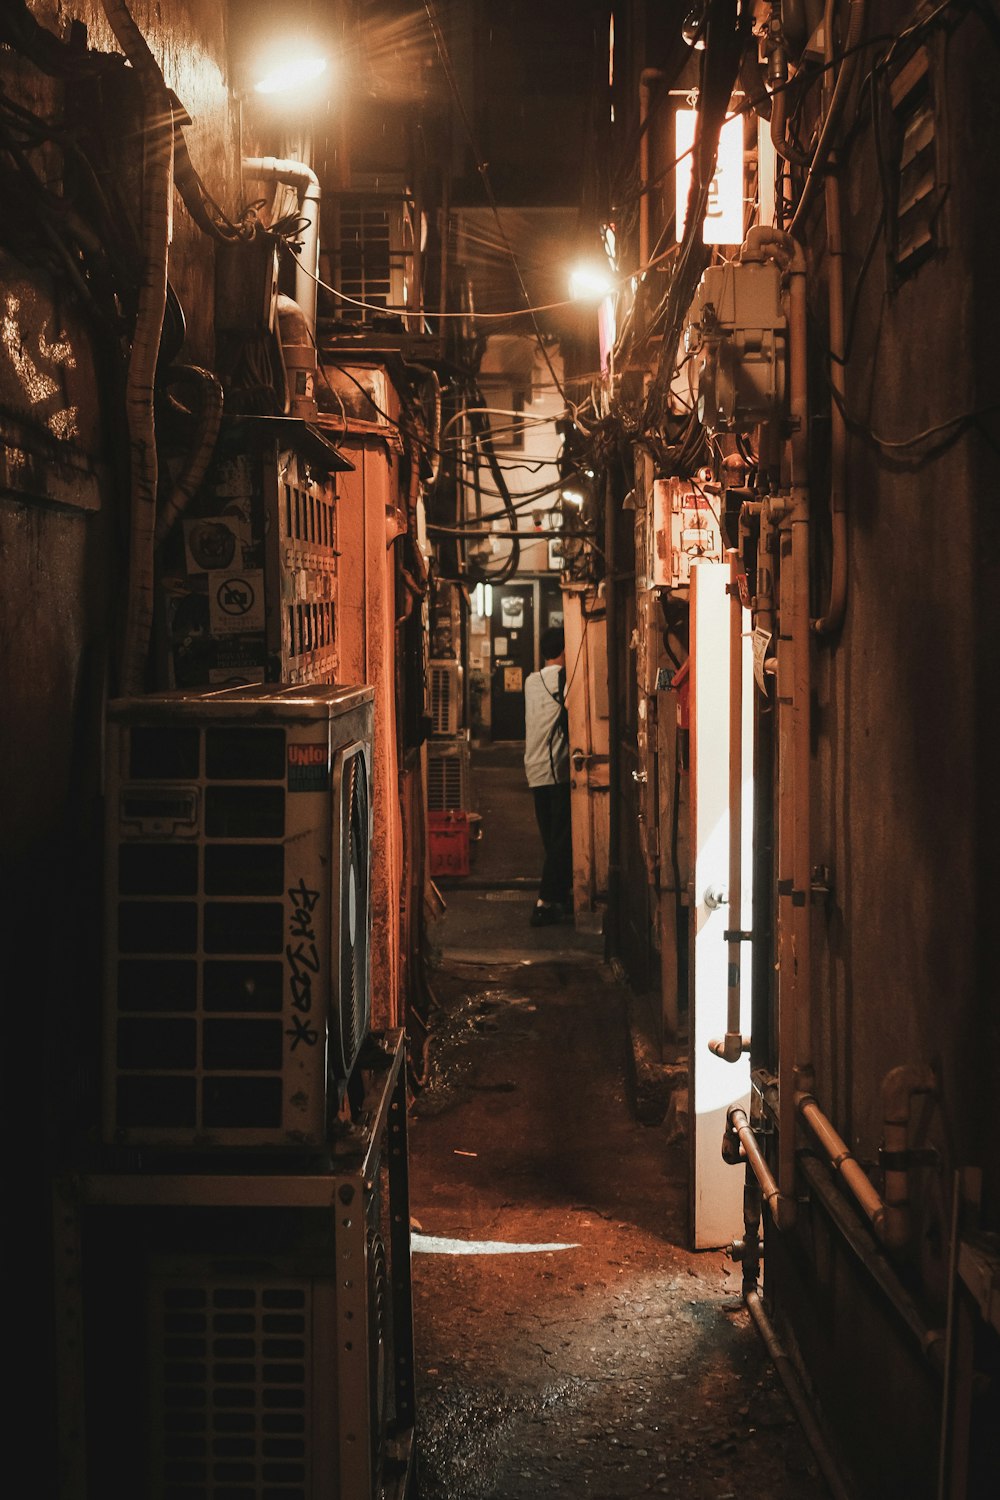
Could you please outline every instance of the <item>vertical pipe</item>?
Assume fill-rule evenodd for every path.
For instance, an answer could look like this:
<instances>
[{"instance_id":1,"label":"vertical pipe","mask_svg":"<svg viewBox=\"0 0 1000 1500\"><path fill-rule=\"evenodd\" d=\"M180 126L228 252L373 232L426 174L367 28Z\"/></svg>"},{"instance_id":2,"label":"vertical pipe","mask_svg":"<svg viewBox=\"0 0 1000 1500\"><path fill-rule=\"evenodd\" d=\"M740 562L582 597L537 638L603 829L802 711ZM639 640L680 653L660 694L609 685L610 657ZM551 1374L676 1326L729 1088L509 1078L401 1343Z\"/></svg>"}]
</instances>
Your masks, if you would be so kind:
<instances>
[{"instance_id":1,"label":"vertical pipe","mask_svg":"<svg viewBox=\"0 0 1000 1500\"><path fill-rule=\"evenodd\" d=\"M740 593L740 558L736 548L727 552L730 568L729 594L730 598L729 789L729 869L728 990L727 1029L724 1055L732 1061L742 1054L741 999L743 790L743 610Z\"/></svg>"}]
</instances>

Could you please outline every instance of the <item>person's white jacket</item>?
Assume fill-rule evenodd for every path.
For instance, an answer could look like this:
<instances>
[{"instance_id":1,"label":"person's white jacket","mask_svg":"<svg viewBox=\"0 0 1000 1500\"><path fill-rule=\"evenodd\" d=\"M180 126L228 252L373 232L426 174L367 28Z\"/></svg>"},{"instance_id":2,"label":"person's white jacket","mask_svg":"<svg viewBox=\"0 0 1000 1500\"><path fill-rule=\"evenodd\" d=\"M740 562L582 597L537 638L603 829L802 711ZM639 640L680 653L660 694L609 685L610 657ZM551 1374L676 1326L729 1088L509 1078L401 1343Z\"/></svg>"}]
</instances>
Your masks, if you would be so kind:
<instances>
[{"instance_id":1,"label":"person's white jacket","mask_svg":"<svg viewBox=\"0 0 1000 1500\"><path fill-rule=\"evenodd\" d=\"M565 669L554 662L527 677L524 689L526 730L524 764L528 783L531 788L569 781L569 758L568 743L562 720L565 685Z\"/></svg>"}]
</instances>

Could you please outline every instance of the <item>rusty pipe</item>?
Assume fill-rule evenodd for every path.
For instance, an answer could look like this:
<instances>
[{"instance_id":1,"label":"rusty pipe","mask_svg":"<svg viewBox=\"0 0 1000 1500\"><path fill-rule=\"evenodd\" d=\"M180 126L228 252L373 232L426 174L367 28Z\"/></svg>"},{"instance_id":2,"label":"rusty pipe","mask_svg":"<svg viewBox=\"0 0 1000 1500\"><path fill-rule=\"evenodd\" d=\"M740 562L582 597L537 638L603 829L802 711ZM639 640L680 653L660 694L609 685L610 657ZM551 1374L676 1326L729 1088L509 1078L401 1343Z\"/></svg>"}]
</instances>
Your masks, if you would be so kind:
<instances>
[{"instance_id":1,"label":"rusty pipe","mask_svg":"<svg viewBox=\"0 0 1000 1500\"><path fill-rule=\"evenodd\" d=\"M729 716L729 892L727 1024L722 1051L715 1054L735 1063L750 1046L742 1034L741 1011L742 906L743 766L743 610L740 592L740 558L735 548L727 552L730 567Z\"/></svg>"},{"instance_id":2,"label":"rusty pipe","mask_svg":"<svg viewBox=\"0 0 1000 1500\"><path fill-rule=\"evenodd\" d=\"M778 1229L789 1227L788 1211L779 1188L778 1182L769 1168L744 1109L735 1105L728 1110L727 1121L728 1128L738 1139L747 1163L760 1187L762 1199L766 1203Z\"/></svg>"},{"instance_id":3,"label":"rusty pipe","mask_svg":"<svg viewBox=\"0 0 1000 1500\"><path fill-rule=\"evenodd\" d=\"M810 900L811 881L810 745L811 646L809 608L809 495L807 465L806 267L803 249L788 233L768 226L753 226L740 252L742 261L773 259L788 276L789 410L789 493L766 503L761 522L777 523L779 574L777 662L778 832L777 969L778 1019L778 1177L786 1222L795 1215L795 1095L812 1078L810 1008L811 991Z\"/></svg>"},{"instance_id":4,"label":"rusty pipe","mask_svg":"<svg viewBox=\"0 0 1000 1500\"><path fill-rule=\"evenodd\" d=\"M744 1291L744 1303L783 1384L793 1409L813 1452L834 1500L850 1500L849 1493L845 1486L804 1392L793 1363L780 1343L764 1308L759 1291L755 1287Z\"/></svg>"},{"instance_id":5,"label":"rusty pipe","mask_svg":"<svg viewBox=\"0 0 1000 1500\"><path fill-rule=\"evenodd\" d=\"M835 167L831 166L825 180L828 272L828 311L830 355L829 372L832 394L830 406L831 460L830 503L832 560L829 598L824 613L813 622L813 630L820 635L830 634L841 628L846 610L847 590L847 516L846 455L847 437L844 410L846 398L843 245L840 187Z\"/></svg>"},{"instance_id":6,"label":"rusty pipe","mask_svg":"<svg viewBox=\"0 0 1000 1500\"><path fill-rule=\"evenodd\" d=\"M886 1220L886 1205L847 1145L823 1111L812 1094L799 1092L795 1096L796 1109L826 1154L829 1164L836 1172L871 1224L876 1236L884 1240Z\"/></svg>"}]
</instances>

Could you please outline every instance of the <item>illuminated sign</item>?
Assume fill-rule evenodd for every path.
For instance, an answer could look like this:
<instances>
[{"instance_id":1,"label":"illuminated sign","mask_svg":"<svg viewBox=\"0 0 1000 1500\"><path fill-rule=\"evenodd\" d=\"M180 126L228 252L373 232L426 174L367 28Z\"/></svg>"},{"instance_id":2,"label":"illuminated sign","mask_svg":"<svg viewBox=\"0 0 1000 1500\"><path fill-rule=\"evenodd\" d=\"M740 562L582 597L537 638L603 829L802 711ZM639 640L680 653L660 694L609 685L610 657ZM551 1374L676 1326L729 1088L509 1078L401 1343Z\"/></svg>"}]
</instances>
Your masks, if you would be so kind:
<instances>
[{"instance_id":1,"label":"illuminated sign","mask_svg":"<svg viewBox=\"0 0 1000 1500\"><path fill-rule=\"evenodd\" d=\"M744 236L743 116L734 116L725 123L721 131L715 176L710 184L707 210L703 227L703 239L706 244L741 244ZM679 243L683 238L692 174L692 147L694 142L697 111L693 109L678 109L676 113L676 236Z\"/></svg>"}]
</instances>

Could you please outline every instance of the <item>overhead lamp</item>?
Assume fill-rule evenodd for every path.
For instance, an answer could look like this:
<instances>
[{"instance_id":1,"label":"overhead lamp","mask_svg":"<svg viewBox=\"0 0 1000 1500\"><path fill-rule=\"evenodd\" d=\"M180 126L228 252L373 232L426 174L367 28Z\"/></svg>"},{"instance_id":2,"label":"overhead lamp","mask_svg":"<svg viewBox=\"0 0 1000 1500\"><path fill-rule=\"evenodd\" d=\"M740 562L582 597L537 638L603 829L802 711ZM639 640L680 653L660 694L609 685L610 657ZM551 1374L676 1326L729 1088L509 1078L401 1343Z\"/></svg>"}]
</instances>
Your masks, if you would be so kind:
<instances>
[{"instance_id":1,"label":"overhead lamp","mask_svg":"<svg viewBox=\"0 0 1000 1500\"><path fill-rule=\"evenodd\" d=\"M319 78L328 68L327 58L311 50L303 50L265 62L258 80L253 85L255 92L261 95L287 94L293 90L300 89Z\"/></svg>"},{"instance_id":2,"label":"overhead lamp","mask_svg":"<svg viewBox=\"0 0 1000 1500\"><path fill-rule=\"evenodd\" d=\"M686 44L693 49L700 51L705 49L708 18L708 8L705 0L696 0L695 4L684 19L682 30L682 37Z\"/></svg>"},{"instance_id":3,"label":"overhead lamp","mask_svg":"<svg viewBox=\"0 0 1000 1500\"><path fill-rule=\"evenodd\" d=\"M614 281L607 270L593 265L583 265L576 268L571 272L569 286L571 298L576 301L587 302L599 302L610 295L615 289Z\"/></svg>"},{"instance_id":4,"label":"overhead lamp","mask_svg":"<svg viewBox=\"0 0 1000 1500\"><path fill-rule=\"evenodd\" d=\"M568 487L561 490L561 497L564 502L571 504L577 507L582 507L584 500L584 495L579 489Z\"/></svg>"}]
</instances>

